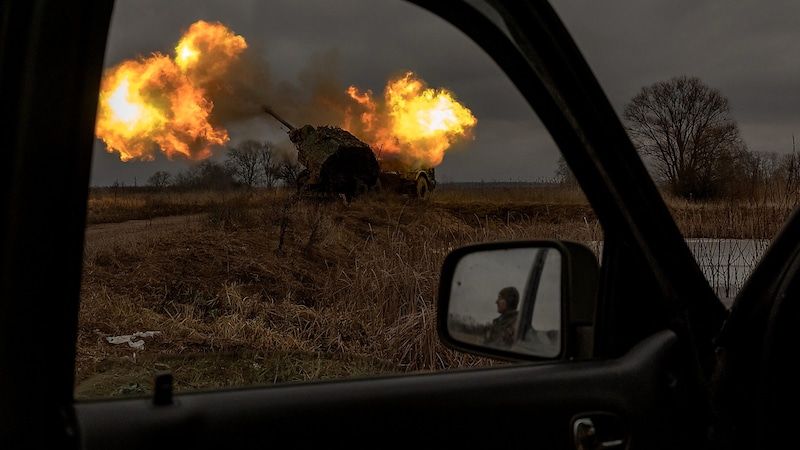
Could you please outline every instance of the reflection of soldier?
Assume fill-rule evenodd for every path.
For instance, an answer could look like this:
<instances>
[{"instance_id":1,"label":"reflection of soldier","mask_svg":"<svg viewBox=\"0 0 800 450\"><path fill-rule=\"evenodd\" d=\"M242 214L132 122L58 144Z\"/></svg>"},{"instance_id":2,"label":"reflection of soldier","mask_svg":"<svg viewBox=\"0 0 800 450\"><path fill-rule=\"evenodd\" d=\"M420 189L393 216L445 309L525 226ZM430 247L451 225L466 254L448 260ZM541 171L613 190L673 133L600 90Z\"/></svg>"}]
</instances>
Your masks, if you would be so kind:
<instances>
[{"instance_id":1,"label":"reflection of soldier","mask_svg":"<svg viewBox=\"0 0 800 450\"><path fill-rule=\"evenodd\" d=\"M513 287L505 287L499 293L496 302L497 306L497 310L500 315L492 321L492 324L486 332L485 343L490 345L510 347L514 342L516 331L516 324L519 313L516 308L519 302L519 294L517 289Z\"/></svg>"}]
</instances>

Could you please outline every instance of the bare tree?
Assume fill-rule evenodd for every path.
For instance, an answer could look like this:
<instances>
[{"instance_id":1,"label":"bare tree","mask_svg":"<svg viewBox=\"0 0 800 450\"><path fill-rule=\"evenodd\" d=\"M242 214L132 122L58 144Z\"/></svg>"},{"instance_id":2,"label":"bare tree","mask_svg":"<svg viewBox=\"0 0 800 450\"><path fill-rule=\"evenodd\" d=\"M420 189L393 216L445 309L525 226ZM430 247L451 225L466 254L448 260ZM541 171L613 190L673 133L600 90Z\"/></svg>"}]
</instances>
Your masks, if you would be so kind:
<instances>
[{"instance_id":1,"label":"bare tree","mask_svg":"<svg viewBox=\"0 0 800 450\"><path fill-rule=\"evenodd\" d=\"M746 151L736 123L731 117L729 102L719 91L703 84L699 78L682 76L643 88L624 109L623 116L627 123L628 133L641 154L651 158L658 173L668 182L670 190L675 194L687 198L711 197L723 194L724 183L730 183L728 176L732 173Z\"/></svg>"},{"instance_id":2,"label":"bare tree","mask_svg":"<svg viewBox=\"0 0 800 450\"><path fill-rule=\"evenodd\" d=\"M229 149L228 151L226 164L233 172L238 181L249 188L255 188L261 181L262 175L260 163L262 153L270 150L267 143L250 140L246 140L239 143L238 147Z\"/></svg>"},{"instance_id":3,"label":"bare tree","mask_svg":"<svg viewBox=\"0 0 800 450\"><path fill-rule=\"evenodd\" d=\"M563 185L570 186L578 186L577 179L572 171L567 164L563 156L560 156L558 160L558 165L556 171L556 178L559 183Z\"/></svg>"},{"instance_id":4,"label":"bare tree","mask_svg":"<svg viewBox=\"0 0 800 450\"><path fill-rule=\"evenodd\" d=\"M227 164L222 164L212 160L206 159L198 164L178 173L175 177L172 186L182 189L196 189L225 190L237 187L238 185L232 168Z\"/></svg>"},{"instance_id":5,"label":"bare tree","mask_svg":"<svg viewBox=\"0 0 800 450\"><path fill-rule=\"evenodd\" d=\"M275 187L276 183L280 177L280 167L274 155L273 147L272 143L267 141L262 143L262 150L259 154L258 164L261 171L261 176L264 186L271 189Z\"/></svg>"},{"instance_id":6,"label":"bare tree","mask_svg":"<svg viewBox=\"0 0 800 450\"><path fill-rule=\"evenodd\" d=\"M779 164L778 172L783 181L785 187L783 195L786 198L797 197L800 193L800 159L797 154L793 149L792 153L783 156Z\"/></svg>"},{"instance_id":7,"label":"bare tree","mask_svg":"<svg viewBox=\"0 0 800 450\"><path fill-rule=\"evenodd\" d=\"M298 162L287 159L285 159L278 165L278 175L279 179L283 180L287 185L297 189L300 189L302 183L302 179L304 175L304 170Z\"/></svg>"},{"instance_id":8,"label":"bare tree","mask_svg":"<svg viewBox=\"0 0 800 450\"><path fill-rule=\"evenodd\" d=\"M235 174L229 167L209 159L201 162L196 168L200 186L207 189L218 190L225 190L237 187L237 183L235 178Z\"/></svg>"},{"instance_id":9,"label":"bare tree","mask_svg":"<svg viewBox=\"0 0 800 450\"><path fill-rule=\"evenodd\" d=\"M171 177L171 173L164 171L158 171L148 178L147 184L158 189L162 189L170 185Z\"/></svg>"}]
</instances>

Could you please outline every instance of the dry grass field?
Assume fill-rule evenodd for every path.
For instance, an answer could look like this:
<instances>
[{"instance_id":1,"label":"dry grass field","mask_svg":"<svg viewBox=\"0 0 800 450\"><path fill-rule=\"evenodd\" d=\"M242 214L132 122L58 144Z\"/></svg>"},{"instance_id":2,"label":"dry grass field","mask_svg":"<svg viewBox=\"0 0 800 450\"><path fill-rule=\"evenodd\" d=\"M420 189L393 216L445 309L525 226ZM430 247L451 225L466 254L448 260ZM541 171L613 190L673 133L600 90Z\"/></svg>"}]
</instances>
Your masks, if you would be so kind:
<instances>
[{"instance_id":1,"label":"dry grass field","mask_svg":"<svg viewBox=\"0 0 800 450\"><path fill-rule=\"evenodd\" d=\"M150 393L154 374L166 370L173 372L176 392L206 389L420 371L432 371L500 363L451 351L439 344L435 329L435 306L440 266L449 250L466 244L494 240L556 238L590 243L602 240L602 230L580 190L561 187L504 184L442 185L427 202L389 194L371 194L348 205L330 198L296 198L281 190L246 193L188 193L93 189L88 208L76 370L76 399ZM668 202L687 237L772 237L791 208L764 203L735 202L704 204L672 201ZM157 332L134 339L136 346L108 341L112 338L150 331Z\"/></svg>"}]
</instances>

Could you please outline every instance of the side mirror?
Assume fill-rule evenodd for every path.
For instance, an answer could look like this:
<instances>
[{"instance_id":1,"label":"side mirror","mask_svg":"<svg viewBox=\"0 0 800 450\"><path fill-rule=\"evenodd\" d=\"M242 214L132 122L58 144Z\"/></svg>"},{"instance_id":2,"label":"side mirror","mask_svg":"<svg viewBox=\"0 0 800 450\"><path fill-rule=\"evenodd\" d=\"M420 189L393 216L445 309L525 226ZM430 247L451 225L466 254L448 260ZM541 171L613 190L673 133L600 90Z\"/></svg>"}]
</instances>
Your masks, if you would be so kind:
<instances>
[{"instance_id":1,"label":"side mirror","mask_svg":"<svg viewBox=\"0 0 800 450\"><path fill-rule=\"evenodd\" d=\"M551 240L534 240L475 244L454 250L445 258L440 280L437 316L437 329L442 342L452 348L481 355L512 360L559 360L588 358L592 355L595 307L599 269L597 256L586 246L575 242Z\"/></svg>"}]
</instances>

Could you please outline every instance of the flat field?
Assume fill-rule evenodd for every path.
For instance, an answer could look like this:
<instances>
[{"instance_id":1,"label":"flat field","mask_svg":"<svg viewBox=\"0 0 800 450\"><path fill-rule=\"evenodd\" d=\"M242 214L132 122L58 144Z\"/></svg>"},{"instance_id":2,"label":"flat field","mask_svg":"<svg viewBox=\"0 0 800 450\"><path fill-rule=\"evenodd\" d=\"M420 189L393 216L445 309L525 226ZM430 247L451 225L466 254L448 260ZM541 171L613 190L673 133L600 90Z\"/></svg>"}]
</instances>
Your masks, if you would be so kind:
<instances>
[{"instance_id":1,"label":"flat field","mask_svg":"<svg viewBox=\"0 0 800 450\"><path fill-rule=\"evenodd\" d=\"M297 198L286 191L188 193L127 189L92 189L88 209L76 369L76 399L150 393L156 372L172 371L176 392L419 371L431 371L502 363L451 351L438 342L435 327L435 306L441 263L449 250L466 244L496 240L558 238L594 244L602 240L604 233L579 189L547 185L477 183L440 186L427 201L388 194L371 194L348 204L332 198ZM736 203L702 204L673 201L668 203L687 237L771 238L787 215L789 207Z\"/></svg>"}]
</instances>

